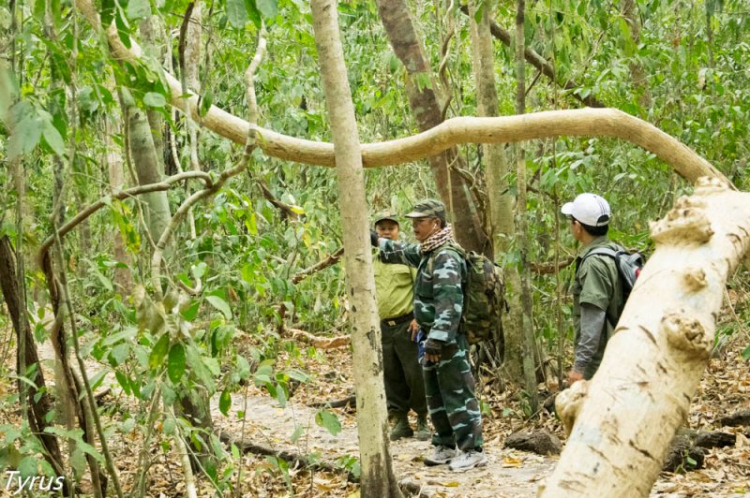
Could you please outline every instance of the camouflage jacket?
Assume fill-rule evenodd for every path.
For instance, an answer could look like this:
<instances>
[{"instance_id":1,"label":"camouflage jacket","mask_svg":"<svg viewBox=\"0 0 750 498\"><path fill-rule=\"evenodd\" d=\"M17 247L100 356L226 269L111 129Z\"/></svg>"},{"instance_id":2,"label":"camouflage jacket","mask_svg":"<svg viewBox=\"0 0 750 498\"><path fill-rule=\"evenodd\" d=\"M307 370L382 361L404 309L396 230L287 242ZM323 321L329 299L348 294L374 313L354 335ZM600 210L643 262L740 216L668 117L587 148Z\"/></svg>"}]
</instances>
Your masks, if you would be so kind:
<instances>
[{"instance_id":1,"label":"camouflage jacket","mask_svg":"<svg viewBox=\"0 0 750 498\"><path fill-rule=\"evenodd\" d=\"M451 344L456 344L464 302L463 288L467 275L466 262L460 254L448 244L443 245L428 253L421 254L421 245L389 240L382 237L379 242L379 260L385 263L402 264L417 268L417 274L414 284L414 314L419 325L429 338Z\"/></svg>"}]
</instances>

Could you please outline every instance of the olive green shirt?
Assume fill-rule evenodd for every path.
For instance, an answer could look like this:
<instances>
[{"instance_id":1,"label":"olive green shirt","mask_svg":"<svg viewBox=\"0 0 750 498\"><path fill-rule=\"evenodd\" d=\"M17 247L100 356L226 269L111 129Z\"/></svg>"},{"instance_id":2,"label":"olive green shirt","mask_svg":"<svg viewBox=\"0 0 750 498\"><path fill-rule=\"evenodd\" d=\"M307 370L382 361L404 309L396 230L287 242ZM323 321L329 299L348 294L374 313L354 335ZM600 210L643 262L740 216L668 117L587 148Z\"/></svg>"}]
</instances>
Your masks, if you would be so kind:
<instances>
[{"instance_id":1,"label":"olive green shirt","mask_svg":"<svg viewBox=\"0 0 750 498\"><path fill-rule=\"evenodd\" d=\"M604 255L593 255L583 260L586 255L595 248L607 247L616 251L621 248L609 240L608 236L601 236L596 238L588 245L582 248L576 260L577 269L571 289L574 303L573 312L575 331L574 347L576 351L576 364L580 363L579 345L581 341L581 304L587 304L593 306L605 312L606 319L598 338L593 338L598 344L596 351L590 359L586 358L587 364L583 373L585 378L592 377L601 362L607 342L612 335L624 305L624 301L621 283L614 258Z\"/></svg>"},{"instance_id":2,"label":"olive green shirt","mask_svg":"<svg viewBox=\"0 0 750 498\"><path fill-rule=\"evenodd\" d=\"M400 317L413 312L413 286L415 279L416 269L400 264L386 264L378 260L373 261L379 315L381 320Z\"/></svg>"}]
</instances>

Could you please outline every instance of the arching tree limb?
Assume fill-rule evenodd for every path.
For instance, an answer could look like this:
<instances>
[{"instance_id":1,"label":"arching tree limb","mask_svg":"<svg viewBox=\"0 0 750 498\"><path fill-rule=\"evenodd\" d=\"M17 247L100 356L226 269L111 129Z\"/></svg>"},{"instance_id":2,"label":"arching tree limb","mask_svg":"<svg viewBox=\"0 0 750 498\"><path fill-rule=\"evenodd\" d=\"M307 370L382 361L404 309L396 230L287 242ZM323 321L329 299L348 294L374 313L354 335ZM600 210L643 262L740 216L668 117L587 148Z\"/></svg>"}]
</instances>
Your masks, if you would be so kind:
<instances>
[{"instance_id":1,"label":"arching tree limb","mask_svg":"<svg viewBox=\"0 0 750 498\"><path fill-rule=\"evenodd\" d=\"M428 131L408 138L362 146L364 165L370 167L390 165L421 159L441 152L459 143L503 143L559 136L612 136L630 141L654 153L677 170L683 176L693 182L700 176L724 177L691 150L655 127L623 112L611 109L585 109L567 111L553 111L503 118L454 118ZM334 166L333 144L294 138L257 127L261 149L270 156L315 165ZM238 143L244 143L249 126L247 122L212 105L204 118L193 116L211 130ZM113 27L107 33L115 57L136 61L140 56L140 50L134 42L130 51L124 46ZM93 17L98 27L98 17L89 0L76 0L79 7L89 20ZM173 88L173 105L181 106L179 82L166 72L167 80ZM403 158L398 157L402 153L408 154Z\"/></svg>"},{"instance_id":2,"label":"arching tree limb","mask_svg":"<svg viewBox=\"0 0 750 498\"><path fill-rule=\"evenodd\" d=\"M572 432L554 473L548 480L541 496L647 496L660 471L674 434L687 417L689 406L710 355L726 282L744 255L750 252L750 193L731 191L715 179L702 179L692 197L681 197L665 218L651 225L651 236L656 243L656 250L641 273L607 348L600 369L590 382L577 381L567 402L562 394L557 398L558 412Z\"/></svg>"},{"instance_id":3,"label":"arching tree limb","mask_svg":"<svg viewBox=\"0 0 750 498\"><path fill-rule=\"evenodd\" d=\"M649 123L616 109L580 109L582 110L550 111L511 117L487 118L460 117L451 119L429 130L407 138L378 143L361 145L363 166L370 167L393 165L427 158L462 143L506 143L561 136L609 136L629 141L653 153L693 184L701 176L715 177L729 184L724 175L688 147ZM334 166L333 144L294 138L256 126L258 146L269 156L292 161L321 166ZM214 132L239 144L244 144L250 127L248 122L213 105L202 118L197 113L197 95L189 98L192 103L193 119ZM141 57L140 47L135 43L128 50L121 42L114 26L110 26L106 33L113 57L135 62ZM76 5L96 29L100 29L99 17L90 0L76 0ZM171 90L172 105L183 109L185 99L181 98L181 85L171 74L164 73Z\"/></svg>"}]
</instances>

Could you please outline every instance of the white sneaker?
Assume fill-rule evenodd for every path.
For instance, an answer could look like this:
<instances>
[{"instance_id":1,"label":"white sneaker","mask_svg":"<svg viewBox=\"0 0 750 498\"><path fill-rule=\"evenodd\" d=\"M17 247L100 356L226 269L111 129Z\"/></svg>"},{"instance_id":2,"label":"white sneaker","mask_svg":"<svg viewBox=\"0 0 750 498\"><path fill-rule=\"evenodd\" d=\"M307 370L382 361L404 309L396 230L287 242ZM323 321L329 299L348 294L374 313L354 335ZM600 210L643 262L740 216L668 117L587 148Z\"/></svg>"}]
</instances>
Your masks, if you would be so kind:
<instances>
[{"instance_id":1,"label":"white sneaker","mask_svg":"<svg viewBox=\"0 0 750 498\"><path fill-rule=\"evenodd\" d=\"M454 472L464 472L474 468L486 466L488 462L487 456L482 452L472 450L467 452L462 452L450 461L449 469Z\"/></svg>"},{"instance_id":2,"label":"white sneaker","mask_svg":"<svg viewBox=\"0 0 750 498\"><path fill-rule=\"evenodd\" d=\"M455 457L457 453L454 449L444 446L435 446L433 454L431 456L424 459L424 464L428 466L435 466L440 465L447 464Z\"/></svg>"}]
</instances>

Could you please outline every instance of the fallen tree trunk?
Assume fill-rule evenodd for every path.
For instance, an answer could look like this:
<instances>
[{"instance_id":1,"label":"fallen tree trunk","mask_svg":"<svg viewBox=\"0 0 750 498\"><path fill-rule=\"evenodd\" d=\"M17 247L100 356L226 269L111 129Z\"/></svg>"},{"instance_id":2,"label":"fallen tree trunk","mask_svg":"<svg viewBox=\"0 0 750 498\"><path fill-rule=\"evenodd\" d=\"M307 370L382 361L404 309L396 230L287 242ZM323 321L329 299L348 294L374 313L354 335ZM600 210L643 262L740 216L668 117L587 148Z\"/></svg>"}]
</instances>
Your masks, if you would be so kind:
<instances>
[{"instance_id":1,"label":"fallen tree trunk","mask_svg":"<svg viewBox=\"0 0 750 498\"><path fill-rule=\"evenodd\" d=\"M726 281L750 248L750 194L731 191L716 180L700 179L692 197L681 197L665 219L651 224L651 235L656 243L656 250L638 280L608 346L600 369L590 382L580 381L557 398L557 412L572 431L555 472L541 489L541 496L647 496L660 471L673 437L687 417L689 405L709 358L714 336L716 317L720 309Z\"/></svg>"}]
</instances>

